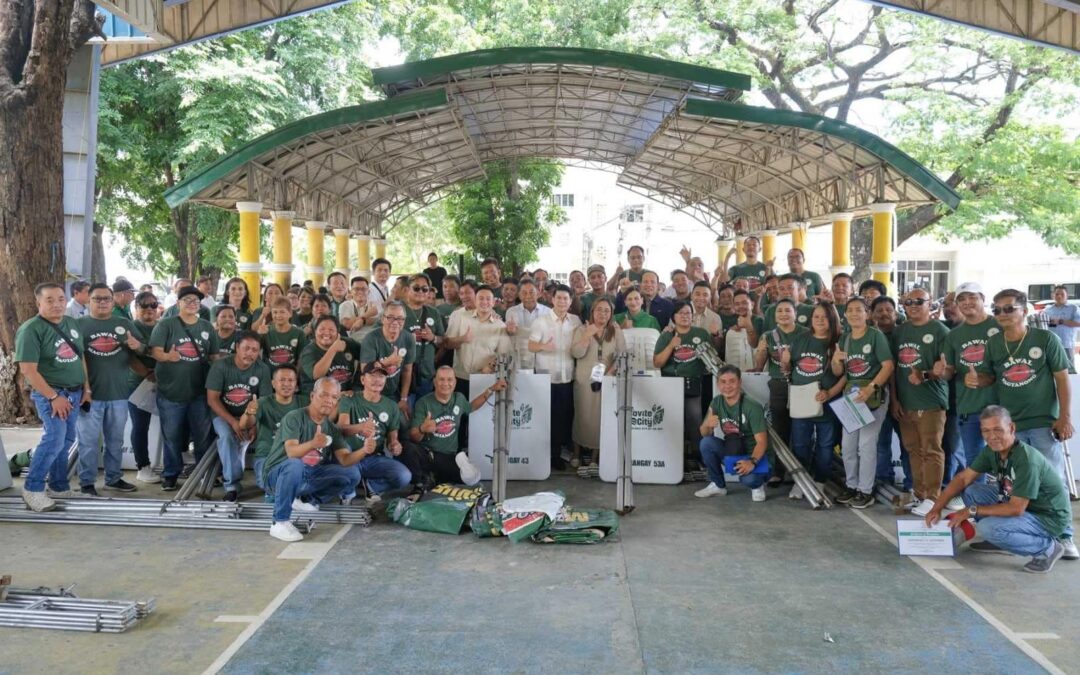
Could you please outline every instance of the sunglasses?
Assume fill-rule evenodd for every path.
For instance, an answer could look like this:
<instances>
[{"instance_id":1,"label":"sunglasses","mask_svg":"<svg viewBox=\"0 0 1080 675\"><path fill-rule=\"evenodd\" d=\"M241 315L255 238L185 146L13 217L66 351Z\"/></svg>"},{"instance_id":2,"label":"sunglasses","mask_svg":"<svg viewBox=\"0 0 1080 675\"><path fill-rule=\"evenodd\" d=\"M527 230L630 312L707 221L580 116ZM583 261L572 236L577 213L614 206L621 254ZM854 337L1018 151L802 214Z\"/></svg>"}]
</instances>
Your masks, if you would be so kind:
<instances>
[{"instance_id":1,"label":"sunglasses","mask_svg":"<svg viewBox=\"0 0 1080 675\"><path fill-rule=\"evenodd\" d=\"M112 296L94 296L89 299L95 302L105 303L106 302L112 302L113 300Z\"/></svg>"},{"instance_id":2,"label":"sunglasses","mask_svg":"<svg viewBox=\"0 0 1080 675\"><path fill-rule=\"evenodd\" d=\"M1005 306L994 306L991 310L993 315L997 316L1003 313L1007 314L1011 314L1022 309L1021 307L1014 305L1007 305Z\"/></svg>"},{"instance_id":3,"label":"sunglasses","mask_svg":"<svg viewBox=\"0 0 1080 675\"><path fill-rule=\"evenodd\" d=\"M159 307L159 303L155 302L153 303L145 304L141 304L138 306L142 309L156 309Z\"/></svg>"},{"instance_id":4,"label":"sunglasses","mask_svg":"<svg viewBox=\"0 0 1080 675\"><path fill-rule=\"evenodd\" d=\"M415 292L422 293L428 293L431 289L426 286L411 286L411 290Z\"/></svg>"},{"instance_id":5,"label":"sunglasses","mask_svg":"<svg viewBox=\"0 0 1080 675\"><path fill-rule=\"evenodd\" d=\"M930 302L930 300L923 298L919 298L917 299L908 299L904 300L902 304L905 306L922 306Z\"/></svg>"}]
</instances>

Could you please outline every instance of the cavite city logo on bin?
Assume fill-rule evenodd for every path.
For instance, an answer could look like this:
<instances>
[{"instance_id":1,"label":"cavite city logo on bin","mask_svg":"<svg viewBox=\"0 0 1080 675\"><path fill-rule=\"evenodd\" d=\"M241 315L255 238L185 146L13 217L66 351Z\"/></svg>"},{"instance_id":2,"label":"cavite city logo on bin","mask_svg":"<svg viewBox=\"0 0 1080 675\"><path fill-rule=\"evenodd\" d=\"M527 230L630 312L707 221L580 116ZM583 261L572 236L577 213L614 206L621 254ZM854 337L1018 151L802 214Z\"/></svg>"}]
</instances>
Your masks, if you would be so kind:
<instances>
[{"instance_id":1,"label":"cavite city logo on bin","mask_svg":"<svg viewBox=\"0 0 1080 675\"><path fill-rule=\"evenodd\" d=\"M512 414L512 422L511 420L512 429L526 430L531 429L531 423L533 415L533 407L529 404L524 403L513 409Z\"/></svg>"},{"instance_id":2,"label":"cavite city logo on bin","mask_svg":"<svg viewBox=\"0 0 1080 675\"><path fill-rule=\"evenodd\" d=\"M662 430L662 425L665 415L665 410L660 404L655 404L650 408L633 411L632 420L632 429L637 430Z\"/></svg>"}]
</instances>

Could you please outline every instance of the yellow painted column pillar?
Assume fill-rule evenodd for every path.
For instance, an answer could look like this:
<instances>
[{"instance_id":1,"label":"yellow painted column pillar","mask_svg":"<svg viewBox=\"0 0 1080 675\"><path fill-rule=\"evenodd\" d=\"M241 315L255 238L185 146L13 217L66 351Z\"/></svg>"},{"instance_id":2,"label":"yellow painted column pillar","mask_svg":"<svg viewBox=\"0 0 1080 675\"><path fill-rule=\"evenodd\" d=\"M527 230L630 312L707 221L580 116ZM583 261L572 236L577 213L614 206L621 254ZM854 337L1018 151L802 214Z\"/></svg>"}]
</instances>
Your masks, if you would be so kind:
<instances>
[{"instance_id":1,"label":"yellow painted column pillar","mask_svg":"<svg viewBox=\"0 0 1080 675\"><path fill-rule=\"evenodd\" d=\"M262 207L261 202L237 202L236 207L239 213L239 246L237 267L239 275L246 283L249 290L252 307L257 307L261 301L261 274L262 266L259 260L260 222Z\"/></svg>"},{"instance_id":2,"label":"yellow painted column pillar","mask_svg":"<svg viewBox=\"0 0 1080 675\"><path fill-rule=\"evenodd\" d=\"M335 271L343 273L347 278L350 274L349 261L349 246L350 230L346 228L335 228L333 231L335 239Z\"/></svg>"},{"instance_id":3,"label":"yellow painted column pillar","mask_svg":"<svg viewBox=\"0 0 1080 675\"><path fill-rule=\"evenodd\" d=\"M325 284L324 254L324 238L328 223L319 221L309 221L305 224L308 231L307 260L306 270L307 278L311 280L316 289Z\"/></svg>"},{"instance_id":4,"label":"yellow painted column pillar","mask_svg":"<svg viewBox=\"0 0 1080 675\"><path fill-rule=\"evenodd\" d=\"M740 264L746 262L746 257L744 251L744 243L747 237L742 235L736 237L735 243L736 247L736 264Z\"/></svg>"},{"instance_id":5,"label":"yellow painted column pillar","mask_svg":"<svg viewBox=\"0 0 1080 675\"><path fill-rule=\"evenodd\" d=\"M291 211L273 211L271 214L273 226L273 263L266 266L267 270L272 273L274 282L279 284L286 292L291 284L292 272L294 268L292 261L292 229L295 212Z\"/></svg>"},{"instance_id":6,"label":"yellow painted column pillar","mask_svg":"<svg viewBox=\"0 0 1080 675\"><path fill-rule=\"evenodd\" d=\"M384 238L378 238L373 240L374 245L375 249L375 257L386 259L386 250L387 240Z\"/></svg>"},{"instance_id":7,"label":"yellow painted column pillar","mask_svg":"<svg viewBox=\"0 0 1080 675\"><path fill-rule=\"evenodd\" d=\"M841 273L851 274L855 268L851 263L851 252L850 229L853 213L834 213L828 216L832 223L832 263L830 267L830 273L834 276Z\"/></svg>"},{"instance_id":8,"label":"yellow painted column pillar","mask_svg":"<svg viewBox=\"0 0 1080 675\"><path fill-rule=\"evenodd\" d=\"M717 257L717 263L716 268L724 264L729 251L734 243L732 239L716 239Z\"/></svg>"},{"instance_id":9,"label":"yellow painted column pillar","mask_svg":"<svg viewBox=\"0 0 1080 675\"><path fill-rule=\"evenodd\" d=\"M873 236L870 268L874 279L883 283L892 293L893 251L893 229L896 204L892 203L877 203L869 205L873 220Z\"/></svg>"},{"instance_id":10,"label":"yellow painted column pillar","mask_svg":"<svg viewBox=\"0 0 1080 675\"><path fill-rule=\"evenodd\" d=\"M791 233L791 248L797 248L805 252L806 250L806 237L808 228L808 224L803 222L796 222L791 224L792 228Z\"/></svg>"},{"instance_id":11,"label":"yellow painted column pillar","mask_svg":"<svg viewBox=\"0 0 1080 675\"><path fill-rule=\"evenodd\" d=\"M767 264L776 257L776 239L778 234L778 230L764 230L759 233L762 245L761 250L761 254L759 259Z\"/></svg>"},{"instance_id":12,"label":"yellow painted column pillar","mask_svg":"<svg viewBox=\"0 0 1080 675\"><path fill-rule=\"evenodd\" d=\"M370 250L371 236L366 234L361 234L356 236L357 242L358 268L358 273L363 276L370 279L371 273L371 259Z\"/></svg>"}]
</instances>

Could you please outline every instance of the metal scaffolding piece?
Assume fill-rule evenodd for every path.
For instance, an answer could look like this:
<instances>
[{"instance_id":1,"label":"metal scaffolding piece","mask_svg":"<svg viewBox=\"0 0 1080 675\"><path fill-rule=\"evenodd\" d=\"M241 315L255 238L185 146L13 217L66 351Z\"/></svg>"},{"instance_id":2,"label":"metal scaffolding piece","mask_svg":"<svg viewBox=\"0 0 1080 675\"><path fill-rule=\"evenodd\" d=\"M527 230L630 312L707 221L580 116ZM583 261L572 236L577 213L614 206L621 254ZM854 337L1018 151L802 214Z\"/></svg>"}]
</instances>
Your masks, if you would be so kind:
<instances>
[{"instance_id":1,"label":"metal scaffolding piece","mask_svg":"<svg viewBox=\"0 0 1080 675\"><path fill-rule=\"evenodd\" d=\"M0 600L0 626L96 632L122 633L155 610L155 602L152 598L146 601L122 601L80 598L71 593L70 587L56 591L47 588L29 589L11 588L4 599Z\"/></svg>"},{"instance_id":2,"label":"metal scaffolding piece","mask_svg":"<svg viewBox=\"0 0 1080 675\"><path fill-rule=\"evenodd\" d=\"M509 443L512 422L513 400L512 396L513 386L513 356L509 354L496 356L495 374L497 380L505 380L507 386L500 391L495 392L494 413L494 431L492 495L496 502L504 501L507 497L506 490Z\"/></svg>"},{"instance_id":3,"label":"metal scaffolding piece","mask_svg":"<svg viewBox=\"0 0 1080 675\"><path fill-rule=\"evenodd\" d=\"M160 513L164 514L173 504L186 502L192 498L199 487L202 480L210 471L210 467L214 464L215 460L219 461L216 450L212 451L208 450L199 460L173 499L162 504Z\"/></svg>"},{"instance_id":4,"label":"metal scaffolding piece","mask_svg":"<svg viewBox=\"0 0 1080 675\"><path fill-rule=\"evenodd\" d=\"M1062 440L1064 470L1068 489L1071 501L1076 501L1080 500L1080 492L1077 487L1075 474L1068 442Z\"/></svg>"},{"instance_id":5,"label":"metal scaffolding piece","mask_svg":"<svg viewBox=\"0 0 1080 675\"><path fill-rule=\"evenodd\" d=\"M616 464L618 468L616 483L616 511L623 516L635 509L633 490L632 468L633 464L632 439L633 393L632 356L630 352L619 352L615 358L616 368L617 414L619 424L618 428Z\"/></svg>"}]
</instances>

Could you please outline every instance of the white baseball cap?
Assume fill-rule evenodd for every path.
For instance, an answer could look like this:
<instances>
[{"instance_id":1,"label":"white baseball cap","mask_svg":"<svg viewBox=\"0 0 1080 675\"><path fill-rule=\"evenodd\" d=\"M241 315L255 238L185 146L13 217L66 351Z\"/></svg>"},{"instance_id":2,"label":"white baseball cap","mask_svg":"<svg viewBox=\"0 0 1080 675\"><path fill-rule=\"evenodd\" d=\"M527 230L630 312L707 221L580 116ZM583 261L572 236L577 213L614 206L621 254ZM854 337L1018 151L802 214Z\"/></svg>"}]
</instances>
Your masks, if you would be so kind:
<instances>
[{"instance_id":1,"label":"white baseball cap","mask_svg":"<svg viewBox=\"0 0 1080 675\"><path fill-rule=\"evenodd\" d=\"M470 486L476 485L480 482L481 476L479 468L474 465L470 462L467 453L461 452L456 455L455 460L460 471L462 481L465 485Z\"/></svg>"},{"instance_id":2,"label":"white baseball cap","mask_svg":"<svg viewBox=\"0 0 1080 675\"><path fill-rule=\"evenodd\" d=\"M980 284L976 282L963 282L956 288L955 293L957 296L963 293L972 293L977 294L984 298L986 297Z\"/></svg>"}]
</instances>

